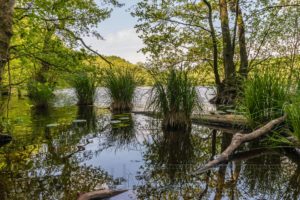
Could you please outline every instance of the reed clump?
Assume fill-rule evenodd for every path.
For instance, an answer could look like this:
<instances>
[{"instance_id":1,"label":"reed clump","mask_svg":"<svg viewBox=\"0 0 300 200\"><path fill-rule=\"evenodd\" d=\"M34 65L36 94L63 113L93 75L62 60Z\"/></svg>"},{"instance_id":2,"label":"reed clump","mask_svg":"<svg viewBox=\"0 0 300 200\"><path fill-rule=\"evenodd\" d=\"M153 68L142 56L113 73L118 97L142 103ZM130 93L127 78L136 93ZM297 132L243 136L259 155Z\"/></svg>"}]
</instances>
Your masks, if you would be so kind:
<instances>
[{"instance_id":1,"label":"reed clump","mask_svg":"<svg viewBox=\"0 0 300 200\"><path fill-rule=\"evenodd\" d=\"M241 103L242 109L246 116L248 118L252 125L258 125L269 121L278 117L282 116L284 112L284 104L289 100L290 88L285 78L279 74L274 72L269 72L255 72L252 77L245 81L244 87L244 91Z\"/></svg>"},{"instance_id":2,"label":"reed clump","mask_svg":"<svg viewBox=\"0 0 300 200\"><path fill-rule=\"evenodd\" d=\"M111 69L107 70L103 80L104 85L107 89L108 93L111 98L111 103L110 108L113 113L122 113L131 112L133 107L133 103L134 95L135 90L138 85L139 81L134 77L134 71L129 71L129 69L119 70L118 71L111 68Z\"/></svg>"},{"instance_id":3,"label":"reed clump","mask_svg":"<svg viewBox=\"0 0 300 200\"><path fill-rule=\"evenodd\" d=\"M75 91L78 101L77 100L77 105L83 106L84 105L93 105L95 100L96 88L96 79L92 76L86 72L81 72L74 75L71 80L71 84Z\"/></svg>"},{"instance_id":4,"label":"reed clump","mask_svg":"<svg viewBox=\"0 0 300 200\"><path fill-rule=\"evenodd\" d=\"M160 113L162 116L162 128L165 130L182 130L191 128L191 116L194 108L200 105L198 99L196 89L192 80L188 75L188 72L183 70L171 69L168 73L164 74L157 78L155 78L155 83L151 93L149 107Z\"/></svg>"}]
</instances>

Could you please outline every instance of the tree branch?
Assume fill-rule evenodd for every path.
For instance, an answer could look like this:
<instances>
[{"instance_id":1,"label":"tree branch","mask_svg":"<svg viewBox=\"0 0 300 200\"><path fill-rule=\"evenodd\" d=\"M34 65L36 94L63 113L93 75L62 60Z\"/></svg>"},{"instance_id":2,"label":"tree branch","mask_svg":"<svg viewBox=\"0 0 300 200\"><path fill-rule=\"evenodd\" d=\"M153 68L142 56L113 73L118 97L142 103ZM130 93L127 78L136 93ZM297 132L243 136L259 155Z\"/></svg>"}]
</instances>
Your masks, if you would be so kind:
<instances>
[{"instance_id":1,"label":"tree branch","mask_svg":"<svg viewBox=\"0 0 300 200\"><path fill-rule=\"evenodd\" d=\"M253 140L262 136L266 134L273 129L276 125L280 124L286 120L286 115L283 116L278 118L271 121L262 127L248 134L246 134L236 133L233 137L231 143L221 154L220 156L215 159L209 162L197 171L196 174L202 173L222 163L227 162L234 151L241 145L246 142Z\"/></svg>"},{"instance_id":2,"label":"tree branch","mask_svg":"<svg viewBox=\"0 0 300 200\"><path fill-rule=\"evenodd\" d=\"M85 43L83 39L75 35L75 33L70 30L65 28L61 29L59 27L57 27L61 30L65 31L71 35L74 39L81 42L81 43L84 47L98 56L102 59L109 64L110 67L113 66L113 63L108 60L103 56L96 51L94 50Z\"/></svg>"}]
</instances>

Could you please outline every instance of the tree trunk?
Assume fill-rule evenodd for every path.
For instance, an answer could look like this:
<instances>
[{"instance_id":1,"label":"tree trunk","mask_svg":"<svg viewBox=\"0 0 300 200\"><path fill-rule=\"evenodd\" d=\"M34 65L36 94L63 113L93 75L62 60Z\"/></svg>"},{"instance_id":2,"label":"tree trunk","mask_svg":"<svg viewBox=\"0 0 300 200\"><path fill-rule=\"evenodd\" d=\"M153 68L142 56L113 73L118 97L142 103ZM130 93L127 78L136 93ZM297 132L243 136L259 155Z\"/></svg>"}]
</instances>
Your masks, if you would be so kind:
<instances>
[{"instance_id":1,"label":"tree trunk","mask_svg":"<svg viewBox=\"0 0 300 200\"><path fill-rule=\"evenodd\" d=\"M240 65L239 74L242 76L240 77L246 78L248 73L248 57L246 45L245 30L245 26L243 18L242 12L239 5L237 5L238 12L237 10L238 16L237 22L238 30L239 45L240 53Z\"/></svg>"},{"instance_id":2,"label":"tree trunk","mask_svg":"<svg viewBox=\"0 0 300 200\"><path fill-rule=\"evenodd\" d=\"M224 73L225 77L221 84L218 87L217 96L210 101L217 104L233 104L234 101L236 97L237 92L236 83L236 71L233 58L234 58L234 46L232 43L229 24L228 10L227 5L227 1L225 0L219 0L220 17L222 34L223 50L223 57Z\"/></svg>"},{"instance_id":3,"label":"tree trunk","mask_svg":"<svg viewBox=\"0 0 300 200\"><path fill-rule=\"evenodd\" d=\"M1 88L3 79L3 75L5 66L8 61L9 57L8 52L9 50L10 40L13 34L12 32L13 18L13 10L15 2L15 0L0 0L0 90Z\"/></svg>"},{"instance_id":4,"label":"tree trunk","mask_svg":"<svg viewBox=\"0 0 300 200\"><path fill-rule=\"evenodd\" d=\"M223 56L225 80L227 83L231 83L235 78L235 68L233 58L234 53L231 41L231 38L229 24L229 19L228 15L227 2L226 0L219 0L220 15L221 25L222 34L223 46Z\"/></svg>"},{"instance_id":5,"label":"tree trunk","mask_svg":"<svg viewBox=\"0 0 300 200\"><path fill-rule=\"evenodd\" d=\"M208 18L209 22L210 29L210 33L213 45L213 69L215 78L215 82L217 86L217 90L218 94L220 92L222 88L219 74L218 69L218 52L217 39L213 23L212 8L210 3L206 0L204 0L204 2L208 8L209 12Z\"/></svg>"}]
</instances>

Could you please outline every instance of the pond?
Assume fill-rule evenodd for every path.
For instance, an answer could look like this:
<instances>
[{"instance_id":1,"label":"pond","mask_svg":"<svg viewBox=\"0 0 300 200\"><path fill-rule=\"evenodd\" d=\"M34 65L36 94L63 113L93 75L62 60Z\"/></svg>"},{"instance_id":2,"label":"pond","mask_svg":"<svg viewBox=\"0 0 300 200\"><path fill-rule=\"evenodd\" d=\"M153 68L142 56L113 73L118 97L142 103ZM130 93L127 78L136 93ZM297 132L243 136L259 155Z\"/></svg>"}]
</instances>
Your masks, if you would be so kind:
<instances>
[{"instance_id":1,"label":"pond","mask_svg":"<svg viewBox=\"0 0 300 200\"><path fill-rule=\"evenodd\" d=\"M12 142L0 148L0 171L1 175L0 190L0 199L7 200L39 200L50 199L74 200L79 193L91 191L103 188L120 189L127 189L130 191L110 199L263 199L300 199L300 160L297 153L287 148L272 148L254 141L242 147L243 153L236 153L228 164L223 165L201 174L195 172L204 164L225 148L230 143L232 134L210 129L199 125L193 125L191 132L161 132L159 119L141 114L132 114L111 115L109 110L102 108L109 105L109 99L104 94L104 90L99 88L95 107L78 107L74 105L76 101L72 90L65 90L57 91L54 107L45 112L41 112L32 108L31 103L26 98L20 99L13 96L4 115L8 115L12 124ZM146 105L147 88L140 88L136 96L135 110L142 110ZM207 101L204 89L199 88L199 93L207 109L215 109ZM208 98L212 95L209 91Z\"/></svg>"}]
</instances>

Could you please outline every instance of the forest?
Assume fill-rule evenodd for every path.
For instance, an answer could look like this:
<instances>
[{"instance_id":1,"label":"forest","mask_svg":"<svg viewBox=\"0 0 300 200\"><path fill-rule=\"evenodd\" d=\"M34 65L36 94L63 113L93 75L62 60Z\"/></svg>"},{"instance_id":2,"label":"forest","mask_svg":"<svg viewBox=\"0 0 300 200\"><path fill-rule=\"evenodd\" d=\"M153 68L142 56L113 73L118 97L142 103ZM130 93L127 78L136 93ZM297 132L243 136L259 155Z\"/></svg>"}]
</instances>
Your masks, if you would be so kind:
<instances>
[{"instance_id":1,"label":"forest","mask_svg":"<svg viewBox=\"0 0 300 200\"><path fill-rule=\"evenodd\" d=\"M300 199L300 0L71 0L0 0L0 175L0 199L7 200L30 199L77 200L102 199L262 199ZM144 45L138 51L145 56L145 60L134 63L117 55L106 55L86 41L90 38L94 38L93 42L106 41L99 26L123 9L135 22L134 31Z\"/></svg>"}]
</instances>

